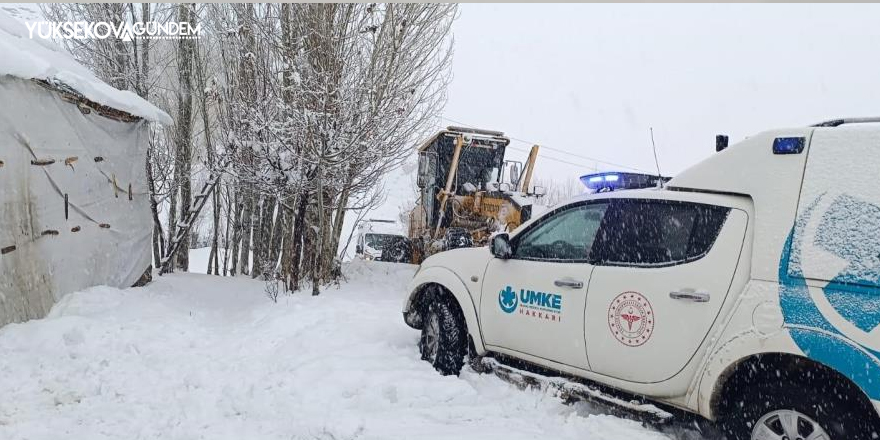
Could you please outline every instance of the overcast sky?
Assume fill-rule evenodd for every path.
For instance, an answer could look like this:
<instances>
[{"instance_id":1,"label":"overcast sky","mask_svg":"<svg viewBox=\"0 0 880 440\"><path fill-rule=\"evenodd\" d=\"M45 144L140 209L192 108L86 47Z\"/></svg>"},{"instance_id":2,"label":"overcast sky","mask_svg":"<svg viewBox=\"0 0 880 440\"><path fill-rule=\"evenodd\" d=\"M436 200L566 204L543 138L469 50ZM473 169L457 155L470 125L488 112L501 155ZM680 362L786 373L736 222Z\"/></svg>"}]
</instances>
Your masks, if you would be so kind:
<instances>
[{"instance_id":1,"label":"overcast sky","mask_svg":"<svg viewBox=\"0 0 880 440\"><path fill-rule=\"evenodd\" d=\"M804 125L838 117L880 115L880 5L660 5L638 4L605 5L591 4L463 4L454 27L455 41L454 76L444 117L470 125L503 131L515 138L548 146L538 158L538 176L570 179L591 171L596 162L549 149L555 149L647 170L655 170L648 127L653 127L663 174L673 175L713 153L715 134L729 134L732 143L765 129ZM509 156L524 159L527 153L512 150ZM525 150L530 145L516 140L511 145ZM581 166L560 163L550 158L574 162ZM615 168L598 162L599 169Z\"/></svg>"},{"instance_id":2,"label":"overcast sky","mask_svg":"<svg viewBox=\"0 0 880 440\"><path fill-rule=\"evenodd\" d=\"M509 157L524 160L527 148L535 141L545 147L538 158L538 177L575 178L597 167L603 171L617 168L585 157L651 171L655 169L648 128L653 127L662 173L672 176L714 152L715 134L729 134L732 143L765 129L804 125L843 116L880 116L880 5L758 4L672 4L462 4L454 26L455 48L453 75L442 125L463 124L504 131L514 139Z\"/></svg>"}]
</instances>

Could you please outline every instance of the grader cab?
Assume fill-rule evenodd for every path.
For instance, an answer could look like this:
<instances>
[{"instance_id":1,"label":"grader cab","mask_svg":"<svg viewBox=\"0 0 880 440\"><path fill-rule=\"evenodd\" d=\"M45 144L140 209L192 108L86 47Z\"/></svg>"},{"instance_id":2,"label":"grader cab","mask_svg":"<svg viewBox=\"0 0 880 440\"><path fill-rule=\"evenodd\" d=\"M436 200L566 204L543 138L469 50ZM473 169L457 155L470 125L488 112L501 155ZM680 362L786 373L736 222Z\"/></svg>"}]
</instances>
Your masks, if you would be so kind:
<instances>
[{"instance_id":1,"label":"grader cab","mask_svg":"<svg viewBox=\"0 0 880 440\"><path fill-rule=\"evenodd\" d=\"M533 146L525 163L505 159L505 151L510 141L502 132L458 127L449 127L431 138L419 148L418 186L419 196L416 206L410 213L408 234L413 244L413 256L416 263L433 253L455 248L485 245L492 233L512 230L530 218L533 203L541 194L541 188L529 188L539 146Z\"/></svg>"}]
</instances>

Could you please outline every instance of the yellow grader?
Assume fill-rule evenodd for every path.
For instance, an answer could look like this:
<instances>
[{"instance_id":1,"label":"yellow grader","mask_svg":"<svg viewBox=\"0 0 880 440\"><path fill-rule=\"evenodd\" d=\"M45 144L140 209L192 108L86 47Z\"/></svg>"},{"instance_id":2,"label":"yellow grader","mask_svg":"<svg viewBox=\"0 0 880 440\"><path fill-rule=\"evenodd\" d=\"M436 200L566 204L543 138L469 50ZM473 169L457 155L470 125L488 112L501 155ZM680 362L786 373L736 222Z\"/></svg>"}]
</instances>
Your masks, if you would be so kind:
<instances>
[{"instance_id":1,"label":"yellow grader","mask_svg":"<svg viewBox=\"0 0 880 440\"><path fill-rule=\"evenodd\" d=\"M510 141L502 132L458 127L447 127L419 147L418 181L419 195L415 208L410 212L408 233L413 249L413 262L418 263L431 254L449 249L485 245L492 233L512 230L530 218L534 201L541 196L541 188L529 188L539 147L533 146L525 164L519 161L505 160L505 151Z\"/></svg>"}]
</instances>

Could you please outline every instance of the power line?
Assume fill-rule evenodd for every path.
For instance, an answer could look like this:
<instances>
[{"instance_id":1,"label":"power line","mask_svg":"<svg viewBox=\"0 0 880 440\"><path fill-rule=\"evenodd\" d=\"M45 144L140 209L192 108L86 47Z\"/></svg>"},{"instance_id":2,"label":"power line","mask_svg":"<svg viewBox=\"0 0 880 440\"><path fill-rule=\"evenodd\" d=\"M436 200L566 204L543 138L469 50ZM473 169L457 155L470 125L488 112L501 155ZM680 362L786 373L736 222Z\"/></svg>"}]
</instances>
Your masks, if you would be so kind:
<instances>
[{"instance_id":1,"label":"power line","mask_svg":"<svg viewBox=\"0 0 880 440\"><path fill-rule=\"evenodd\" d=\"M579 163L568 161L550 156L544 155L543 154L539 157L543 160L549 160L578 167L579 168L587 168L597 172L597 167L592 165L587 165ZM508 146L508 148L518 151L525 152L529 152L529 150L512 146Z\"/></svg>"},{"instance_id":2,"label":"power line","mask_svg":"<svg viewBox=\"0 0 880 440\"><path fill-rule=\"evenodd\" d=\"M583 169L584 168L590 169L596 172L597 167L593 165L588 165L581 163L574 162L542 154L541 155L541 160L549 160L573 166ZM531 150L510 145L506 148L513 150L527 153ZM474 126L438 116L451 122L471 128L478 128ZM507 138L525 143L527 142L523 141L509 137ZM441 129L446 127L440 126Z\"/></svg>"},{"instance_id":3,"label":"power line","mask_svg":"<svg viewBox=\"0 0 880 440\"><path fill-rule=\"evenodd\" d=\"M638 168L599 159L592 157L570 152L560 149L547 146L543 144L522 139L512 136L506 135L509 139L529 145L533 145L538 144L543 149L554 151L591 161L609 165L614 167L632 170L644 173L649 173L646 171ZM540 155L542 159L547 159L572 165L590 168L595 170L596 166L587 165L568 161L544 155ZM440 115L436 115L440 118L453 123L471 128L477 128L475 126ZM516 150L517 148L513 147L509 147Z\"/></svg>"}]
</instances>

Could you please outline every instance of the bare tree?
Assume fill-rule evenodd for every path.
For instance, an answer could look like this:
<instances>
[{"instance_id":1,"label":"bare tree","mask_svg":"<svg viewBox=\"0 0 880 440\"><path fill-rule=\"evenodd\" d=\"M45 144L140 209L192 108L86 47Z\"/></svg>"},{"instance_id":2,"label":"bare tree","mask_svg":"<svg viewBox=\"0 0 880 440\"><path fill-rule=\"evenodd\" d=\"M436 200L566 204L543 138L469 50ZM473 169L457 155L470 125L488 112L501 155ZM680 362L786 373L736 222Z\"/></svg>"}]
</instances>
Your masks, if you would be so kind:
<instances>
[{"instance_id":1,"label":"bare tree","mask_svg":"<svg viewBox=\"0 0 880 440\"><path fill-rule=\"evenodd\" d=\"M199 40L73 41L68 48L115 86L139 91L175 116L174 127L154 129L148 165L154 220L154 255L164 254L168 235L191 208L191 183L224 172L222 182L212 199L212 210L200 218L211 247L208 272L224 274L245 274L279 282L288 291L300 289L306 280L314 295L339 275L339 251L346 214L362 216L380 199L382 177L412 154L412 146L433 128L436 115L444 104L452 50L450 28L456 13L456 5L425 4L235 4L110 6L47 5L53 19L151 21L175 20L201 23L205 31ZM218 169L221 156L235 156L227 170ZM187 267L186 249L177 258L178 267Z\"/></svg>"},{"instance_id":2,"label":"bare tree","mask_svg":"<svg viewBox=\"0 0 880 440\"><path fill-rule=\"evenodd\" d=\"M584 193L586 189L580 181L576 179L558 179L537 177L534 181L534 186L544 188L545 194L540 200L540 204L544 206L552 206Z\"/></svg>"}]
</instances>

